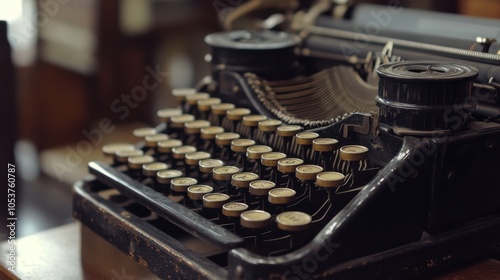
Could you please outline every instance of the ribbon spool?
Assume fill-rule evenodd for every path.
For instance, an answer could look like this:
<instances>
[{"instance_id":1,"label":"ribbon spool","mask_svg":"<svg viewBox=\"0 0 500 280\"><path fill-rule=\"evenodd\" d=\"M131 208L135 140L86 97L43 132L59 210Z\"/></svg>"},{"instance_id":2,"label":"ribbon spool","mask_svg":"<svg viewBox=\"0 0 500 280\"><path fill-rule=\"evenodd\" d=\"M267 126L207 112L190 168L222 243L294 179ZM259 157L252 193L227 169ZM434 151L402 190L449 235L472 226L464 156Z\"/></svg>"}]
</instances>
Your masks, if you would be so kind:
<instances>
[{"instance_id":1,"label":"ribbon spool","mask_svg":"<svg viewBox=\"0 0 500 280\"><path fill-rule=\"evenodd\" d=\"M478 69L469 66L453 63L434 61L408 61L385 64L380 66L376 69L379 76L379 87L376 102L379 107L379 116L380 122L391 126L396 134L401 135L427 136L439 133L449 133L466 129L470 121L470 115L477 105L471 98L473 83L478 74Z\"/></svg>"},{"instance_id":2,"label":"ribbon spool","mask_svg":"<svg viewBox=\"0 0 500 280\"><path fill-rule=\"evenodd\" d=\"M252 31L244 30L239 30L228 32L221 32L210 34L205 37L205 41L212 49L210 60L216 73L221 70L227 70L236 72L241 74L249 72L270 80L291 78L295 76L298 66L297 57L295 54L295 48L299 42L298 37L290 33L267 30Z\"/></svg>"}]
</instances>

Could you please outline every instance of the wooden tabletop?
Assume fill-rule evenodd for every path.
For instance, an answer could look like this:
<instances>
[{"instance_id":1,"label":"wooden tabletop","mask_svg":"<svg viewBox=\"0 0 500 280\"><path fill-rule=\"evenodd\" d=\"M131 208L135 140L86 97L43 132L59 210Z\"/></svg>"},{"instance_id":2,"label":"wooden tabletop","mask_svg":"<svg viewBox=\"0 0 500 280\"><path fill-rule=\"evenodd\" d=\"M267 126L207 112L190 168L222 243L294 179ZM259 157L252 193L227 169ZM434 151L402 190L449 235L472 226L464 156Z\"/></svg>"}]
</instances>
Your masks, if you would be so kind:
<instances>
[{"instance_id":1,"label":"wooden tabletop","mask_svg":"<svg viewBox=\"0 0 500 280\"><path fill-rule=\"evenodd\" d=\"M88 229L75 222L16 240L16 266L14 274L8 270L9 266L5 258L10 246L6 241L0 245L0 251L2 256L0 260L0 279L42 280L47 279L53 280L66 279L76 280L111 279L116 280L149 279L158 279L158 278L117 249Z\"/></svg>"},{"instance_id":2,"label":"wooden tabletop","mask_svg":"<svg viewBox=\"0 0 500 280\"><path fill-rule=\"evenodd\" d=\"M0 279L17 279L38 280L49 279L53 280L66 279L76 280L89 279L109 279L113 280L154 279L158 278L117 249L88 229L76 222L49 230L16 240L16 268L14 273L10 272L5 258L10 246L6 241L0 245ZM445 272L432 278L442 280L483 280L500 279L500 258L490 258Z\"/></svg>"}]
</instances>

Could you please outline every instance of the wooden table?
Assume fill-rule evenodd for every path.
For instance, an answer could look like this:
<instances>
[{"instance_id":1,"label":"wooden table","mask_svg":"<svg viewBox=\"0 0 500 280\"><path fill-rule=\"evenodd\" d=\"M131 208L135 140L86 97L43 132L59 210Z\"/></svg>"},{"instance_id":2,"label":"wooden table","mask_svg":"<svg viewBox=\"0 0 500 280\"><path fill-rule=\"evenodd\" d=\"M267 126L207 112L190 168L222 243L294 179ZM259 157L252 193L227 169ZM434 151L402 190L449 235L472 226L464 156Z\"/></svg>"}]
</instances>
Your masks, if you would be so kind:
<instances>
[{"instance_id":1,"label":"wooden table","mask_svg":"<svg viewBox=\"0 0 500 280\"><path fill-rule=\"evenodd\" d=\"M15 274L9 271L5 258L9 245L5 241L0 247L1 256L0 279L12 279L41 280L48 279L52 280L65 279L77 280L88 279L110 279L119 280L158 279L158 278L124 254L88 229L75 222L16 240L16 252L17 256Z\"/></svg>"},{"instance_id":2,"label":"wooden table","mask_svg":"<svg viewBox=\"0 0 500 280\"><path fill-rule=\"evenodd\" d=\"M5 257L8 251L8 245L6 241L0 245L0 279L54 280L65 279L77 280L86 279L100 279L123 280L154 279L158 278L117 249L85 227L77 223L72 223L16 240L16 252L17 256L15 273L9 272ZM486 259L442 274L433 278L441 280L483 280L500 279L500 259Z\"/></svg>"}]
</instances>

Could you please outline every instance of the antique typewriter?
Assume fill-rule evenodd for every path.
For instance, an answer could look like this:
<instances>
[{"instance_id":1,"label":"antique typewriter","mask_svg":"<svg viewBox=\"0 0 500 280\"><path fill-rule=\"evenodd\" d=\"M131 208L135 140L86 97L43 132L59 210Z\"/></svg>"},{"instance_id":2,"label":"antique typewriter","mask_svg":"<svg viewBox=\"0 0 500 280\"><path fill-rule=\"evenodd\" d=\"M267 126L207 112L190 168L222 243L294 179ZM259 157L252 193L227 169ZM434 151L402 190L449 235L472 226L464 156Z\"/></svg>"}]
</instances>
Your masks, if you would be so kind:
<instances>
[{"instance_id":1,"label":"antique typewriter","mask_svg":"<svg viewBox=\"0 0 500 280\"><path fill-rule=\"evenodd\" d=\"M182 105L158 110L159 125L134 130L139 142L104 145L103 152L110 156L112 163L92 162L88 166L91 176L74 186L74 215L86 226L162 278L255 279L297 279L320 278L351 279L408 279L425 277L442 270L483 257L494 256L500 252L500 86L500 46L489 34L498 35L500 21L434 14L406 9L391 14L386 6L361 5L344 9L343 18L334 19L328 14L333 8L330 1L320 1L304 12L295 12L286 29L279 29L285 22L279 20L268 29L227 31L208 35L205 40L212 50L206 59L212 64L212 73L195 88L174 89L172 93ZM447 32L452 38L431 33L438 28L421 33L419 28L402 29L416 20L426 18L425 23L441 21L460 29L458 35ZM359 27L373 25L373 16L389 15L391 24L374 34L363 33L365 40L361 47Z\"/></svg>"}]
</instances>

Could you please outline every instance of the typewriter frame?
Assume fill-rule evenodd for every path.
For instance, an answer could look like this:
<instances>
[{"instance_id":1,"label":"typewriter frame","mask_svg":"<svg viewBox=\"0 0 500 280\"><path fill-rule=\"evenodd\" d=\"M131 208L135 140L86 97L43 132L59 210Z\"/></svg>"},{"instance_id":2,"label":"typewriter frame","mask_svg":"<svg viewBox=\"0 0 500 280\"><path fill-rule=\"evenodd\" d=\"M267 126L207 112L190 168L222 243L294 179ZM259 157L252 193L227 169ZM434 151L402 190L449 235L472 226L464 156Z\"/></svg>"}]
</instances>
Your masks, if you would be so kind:
<instances>
[{"instance_id":1,"label":"typewriter frame","mask_svg":"<svg viewBox=\"0 0 500 280\"><path fill-rule=\"evenodd\" d=\"M198 226L190 227L176 216L183 211L157 200L158 195L148 188L103 164L94 162L89 165L90 173L97 176L75 184L74 205L74 216L92 230L161 278L248 279L289 279L322 278L355 279L368 276L372 279L404 278L410 279L432 275L458 264L462 264L478 258L500 253L500 205L494 199L500 197L500 177L495 174L500 168L500 123L472 122L469 129L456 133L445 134L441 132L423 137L397 135L393 128L379 122L375 114L356 113L336 123L314 130L324 137L334 137L343 145L356 143L370 148L369 161L381 168L359 193L353 192L343 195L346 204L308 244L288 254L275 257L262 257L239 247L239 241L232 235L220 234L228 240L216 255L204 257L184 243L175 238L180 228L182 233L210 240L215 232ZM242 74L220 65L212 69L212 79L198 88L240 107L252 108L254 112L271 117L275 116L260 105ZM142 211L153 211L146 217L139 217L118 203L100 197L98 190L111 187L141 205ZM163 225L152 225L158 216L171 221ZM194 218L190 224L203 223L200 219Z\"/></svg>"},{"instance_id":2,"label":"typewriter frame","mask_svg":"<svg viewBox=\"0 0 500 280\"><path fill-rule=\"evenodd\" d=\"M455 265L500 252L500 218L497 207L482 209L463 219L450 220L449 209L458 210L457 206L467 201L471 197L466 197L454 204L443 198L450 190L446 188L434 188L434 185L450 180L448 172L433 172L432 163L443 171L457 159L450 156L460 151L461 144L466 143L472 157L485 157L483 162L470 161L469 165L479 169L495 167L493 151L500 149L500 125L492 123L472 123L470 130L457 134L436 138L399 137L392 134L390 127L380 126L376 135L370 127L376 119L367 114L356 114L322 131L342 133L346 140L370 146L374 143L386 143L378 148L395 154L394 158L323 228L309 244L287 255L276 257L261 257L240 248L230 249L235 246L229 242L224 250L228 253L228 269L224 268L192 251L169 234L111 201L103 198L96 192L104 184L117 189L123 194L159 215L167 217L173 213L162 213L162 208L155 208L155 194L137 192L138 185L119 173L101 170L105 164L89 163L90 173L96 175L98 179L89 179L75 184L74 205L74 216L92 230L161 278L171 277L219 279L255 279L259 278L280 279L293 276L301 278L301 274L293 274L296 268L312 277L335 277L347 279L369 275L377 280L389 277L410 278L425 276ZM422 163L411 165L415 169L406 175L403 165L431 150ZM470 191L471 186L460 177L451 178L459 190ZM224 253L214 256L216 262L224 263L224 257ZM383 222L385 226L366 225L367 221ZM483 174L481 183L495 179ZM489 197L495 197L500 190L493 188ZM387 161L372 155L373 161ZM418 172L426 176L414 176L413 172ZM422 229L433 234L422 234ZM317 259L326 254L328 259ZM315 271L309 268L315 262ZM474 204L465 210L475 209ZM330 243L330 253L325 245Z\"/></svg>"}]
</instances>

